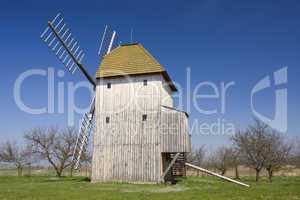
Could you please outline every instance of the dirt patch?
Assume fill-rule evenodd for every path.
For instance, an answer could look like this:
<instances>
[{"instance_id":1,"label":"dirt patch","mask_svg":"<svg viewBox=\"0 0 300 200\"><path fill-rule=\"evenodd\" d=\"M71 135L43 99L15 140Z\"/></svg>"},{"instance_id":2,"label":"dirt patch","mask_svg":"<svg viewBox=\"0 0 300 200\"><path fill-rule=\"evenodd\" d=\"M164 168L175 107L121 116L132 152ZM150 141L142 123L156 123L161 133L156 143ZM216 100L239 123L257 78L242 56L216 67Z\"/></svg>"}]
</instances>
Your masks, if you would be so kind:
<instances>
[{"instance_id":1,"label":"dirt patch","mask_svg":"<svg viewBox=\"0 0 300 200\"><path fill-rule=\"evenodd\" d=\"M182 186L175 186L173 187L168 187L153 189L154 188L144 189L138 189L140 188L132 189L125 189L120 192L129 193L166 193L183 192L188 190L190 189Z\"/></svg>"}]
</instances>

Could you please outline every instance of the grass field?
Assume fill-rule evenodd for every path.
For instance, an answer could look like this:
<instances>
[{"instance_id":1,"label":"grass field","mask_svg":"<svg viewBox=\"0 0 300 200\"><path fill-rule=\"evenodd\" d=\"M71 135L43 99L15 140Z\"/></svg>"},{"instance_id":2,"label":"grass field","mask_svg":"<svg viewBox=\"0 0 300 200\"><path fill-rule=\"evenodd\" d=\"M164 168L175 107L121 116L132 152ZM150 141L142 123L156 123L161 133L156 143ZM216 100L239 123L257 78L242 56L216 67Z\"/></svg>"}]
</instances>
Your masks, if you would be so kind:
<instances>
[{"instance_id":1,"label":"grass field","mask_svg":"<svg viewBox=\"0 0 300 200\"><path fill-rule=\"evenodd\" d=\"M282 199L300 200L300 177L279 177L275 178L273 183L268 183L265 179L259 183L255 183L251 178L242 180L251 185L249 189L226 182L217 179L213 177L192 177L180 180L178 184L174 185L138 185L115 183L102 183L92 184L84 178L77 177L73 178L39 177L24 177L2 176L0 179L0 199L3 200L101 200L106 200L110 199L117 200L122 199L139 200L143 199L166 200L201 199L205 200L234 199L244 200L269 199L271 200Z\"/></svg>"}]
</instances>

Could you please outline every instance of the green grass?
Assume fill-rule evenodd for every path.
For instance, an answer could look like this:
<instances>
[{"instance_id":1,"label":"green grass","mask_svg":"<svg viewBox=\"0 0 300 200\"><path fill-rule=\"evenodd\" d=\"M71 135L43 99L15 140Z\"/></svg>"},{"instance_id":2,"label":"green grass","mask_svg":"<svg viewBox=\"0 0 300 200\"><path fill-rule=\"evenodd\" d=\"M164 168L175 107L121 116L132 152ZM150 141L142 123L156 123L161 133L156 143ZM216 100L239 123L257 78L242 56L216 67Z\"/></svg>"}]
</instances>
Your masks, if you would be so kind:
<instances>
[{"instance_id":1,"label":"green grass","mask_svg":"<svg viewBox=\"0 0 300 200\"><path fill-rule=\"evenodd\" d=\"M111 199L118 200L122 199L139 200L144 199L171 200L196 199L205 200L212 199L210 200L228 199L232 200L237 199L242 200L271 199L269 200L283 199L300 200L300 177L279 177L275 178L273 183L268 183L266 179L256 184L250 177L242 180L251 185L248 189L231 183L225 182L213 177L192 177L180 180L179 184L173 185L139 185L115 183L101 183L93 184L89 182L84 178L77 177L75 178L37 177L24 177L2 176L0 179L0 199L3 200L88 200L106 200Z\"/></svg>"}]
</instances>

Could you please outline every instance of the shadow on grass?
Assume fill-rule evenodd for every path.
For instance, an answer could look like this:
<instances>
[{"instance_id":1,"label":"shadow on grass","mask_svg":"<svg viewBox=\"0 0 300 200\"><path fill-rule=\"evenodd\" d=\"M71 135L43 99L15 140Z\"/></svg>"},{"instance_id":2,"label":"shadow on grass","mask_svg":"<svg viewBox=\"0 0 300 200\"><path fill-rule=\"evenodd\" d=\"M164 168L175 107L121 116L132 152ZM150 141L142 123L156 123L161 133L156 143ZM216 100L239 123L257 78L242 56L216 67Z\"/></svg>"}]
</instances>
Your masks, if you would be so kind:
<instances>
[{"instance_id":1,"label":"shadow on grass","mask_svg":"<svg viewBox=\"0 0 300 200\"><path fill-rule=\"evenodd\" d=\"M178 184L183 182L187 180L187 177L178 177L175 179L175 183Z\"/></svg>"},{"instance_id":2,"label":"shadow on grass","mask_svg":"<svg viewBox=\"0 0 300 200\"><path fill-rule=\"evenodd\" d=\"M48 176L50 177L40 177L40 182L48 183L57 182L90 182L90 178L86 177L66 177L68 176L64 177L54 177Z\"/></svg>"},{"instance_id":3,"label":"shadow on grass","mask_svg":"<svg viewBox=\"0 0 300 200\"><path fill-rule=\"evenodd\" d=\"M83 177L77 180L80 182L91 182L91 181L90 177Z\"/></svg>"}]
</instances>

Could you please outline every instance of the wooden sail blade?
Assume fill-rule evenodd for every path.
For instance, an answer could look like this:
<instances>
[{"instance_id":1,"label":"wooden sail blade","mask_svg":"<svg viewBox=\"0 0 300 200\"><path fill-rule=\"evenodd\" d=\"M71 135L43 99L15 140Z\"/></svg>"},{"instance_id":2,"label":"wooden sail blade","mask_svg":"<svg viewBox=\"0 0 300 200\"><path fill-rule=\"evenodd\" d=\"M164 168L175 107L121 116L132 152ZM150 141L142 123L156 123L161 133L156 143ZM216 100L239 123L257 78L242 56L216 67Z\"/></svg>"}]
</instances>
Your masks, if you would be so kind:
<instances>
[{"instance_id":1,"label":"wooden sail blade","mask_svg":"<svg viewBox=\"0 0 300 200\"><path fill-rule=\"evenodd\" d=\"M84 75L88 80L95 88L96 85L94 79L89 74L85 67L83 66L82 61L85 55L77 39L73 35L70 28L68 28L66 23L65 23L63 18L62 18L60 12L53 20L48 22L48 25L44 32L41 34L41 38L46 44L49 48L64 65L67 69L69 71L73 74L79 68Z\"/></svg>"}]
</instances>

